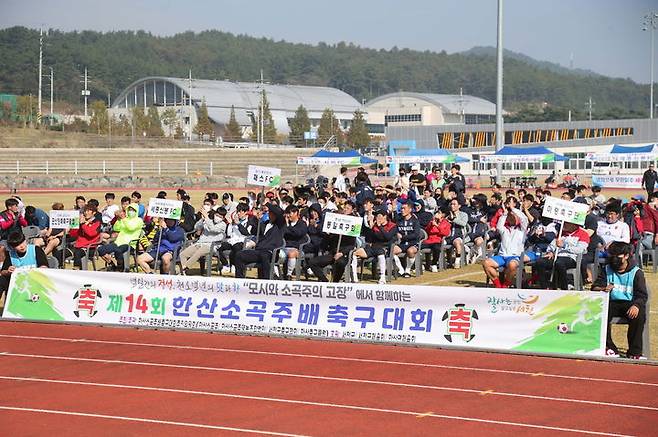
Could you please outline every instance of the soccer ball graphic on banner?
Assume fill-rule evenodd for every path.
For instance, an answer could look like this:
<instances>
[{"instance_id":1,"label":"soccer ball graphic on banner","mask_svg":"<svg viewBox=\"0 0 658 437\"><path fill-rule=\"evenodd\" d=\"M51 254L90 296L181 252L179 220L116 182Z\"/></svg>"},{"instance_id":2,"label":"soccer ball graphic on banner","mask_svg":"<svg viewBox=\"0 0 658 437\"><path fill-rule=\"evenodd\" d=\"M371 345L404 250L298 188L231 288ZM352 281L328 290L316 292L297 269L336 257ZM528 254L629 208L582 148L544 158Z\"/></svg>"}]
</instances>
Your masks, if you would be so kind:
<instances>
[{"instance_id":1,"label":"soccer ball graphic on banner","mask_svg":"<svg viewBox=\"0 0 658 437\"><path fill-rule=\"evenodd\" d=\"M561 334L566 334L570 332L569 326L565 323L559 323L557 327L558 332Z\"/></svg>"},{"instance_id":2,"label":"soccer ball graphic on banner","mask_svg":"<svg viewBox=\"0 0 658 437\"><path fill-rule=\"evenodd\" d=\"M34 302L38 302L40 298L39 294L35 294L37 293L31 295L31 301Z\"/></svg>"}]
</instances>

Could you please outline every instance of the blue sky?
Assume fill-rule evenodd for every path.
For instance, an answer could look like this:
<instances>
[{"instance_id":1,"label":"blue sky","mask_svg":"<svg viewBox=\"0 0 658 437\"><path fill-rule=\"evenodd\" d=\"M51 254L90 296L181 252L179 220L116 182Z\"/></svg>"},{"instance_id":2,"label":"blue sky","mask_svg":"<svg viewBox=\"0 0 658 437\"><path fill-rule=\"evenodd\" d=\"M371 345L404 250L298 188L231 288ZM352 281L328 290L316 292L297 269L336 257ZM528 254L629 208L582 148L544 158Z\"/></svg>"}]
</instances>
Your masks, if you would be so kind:
<instances>
[{"instance_id":1,"label":"blue sky","mask_svg":"<svg viewBox=\"0 0 658 437\"><path fill-rule=\"evenodd\" d=\"M170 35L188 30L199 31L212 29L302 43L333 42L345 41L372 48L403 47L420 50L456 52L483 45L496 46L496 0L377 0L326 0L322 1L284 0L269 1L255 0L112 0L103 2L92 0L0 0L0 28L22 25L37 28L41 25L62 30L79 30L86 29L102 31L143 29L159 35ZM505 0L505 48L539 59L554 62L568 67L573 53L573 66L615 77L628 77L642 83L649 83L650 34L641 30L643 16L652 10L658 12L658 0Z\"/></svg>"}]
</instances>

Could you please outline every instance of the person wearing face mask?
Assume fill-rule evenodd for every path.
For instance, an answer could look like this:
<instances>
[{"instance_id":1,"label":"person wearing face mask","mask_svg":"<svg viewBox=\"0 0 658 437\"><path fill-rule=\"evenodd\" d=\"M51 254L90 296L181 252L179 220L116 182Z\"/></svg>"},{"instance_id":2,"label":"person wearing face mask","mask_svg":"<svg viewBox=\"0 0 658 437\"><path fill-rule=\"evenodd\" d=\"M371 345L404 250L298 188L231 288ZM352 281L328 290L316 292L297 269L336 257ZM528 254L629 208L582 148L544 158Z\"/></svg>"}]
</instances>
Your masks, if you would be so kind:
<instances>
[{"instance_id":1,"label":"person wearing face mask","mask_svg":"<svg viewBox=\"0 0 658 437\"><path fill-rule=\"evenodd\" d=\"M627 335L628 345L627 357L633 359L642 359L643 343L643 333L646 317L646 305L648 294L644 273L634 262L631 256L632 248L630 244L622 242L612 242L608 248L608 264L599 274L592 286L592 290L597 290L609 293L608 324L606 347L606 355L616 357L620 355L611 335L611 320L615 317L627 317L629 324Z\"/></svg>"},{"instance_id":2,"label":"person wearing face mask","mask_svg":"<svg viewBox=\"0 0 658 437\"><path fill-rule=\"evenodd\" d=\"M153 243L149 249L149 251L138 256L137 261L139 265L145 273L152 273L149 263L155 260L157 255L162 261L161 271L165 274L169 273L170 266L175 252L184 240L185 234L182 228L178 225L177 220L171 219L160 219L157 224L159 228L153 239Z\"/></svg>"},{"instance_id":3,"label":"person wearing face mask","mask_svg":"<svg viewBox=\"0 0 658 437\"><path fill-rule=\"evenodd\" d=\"M211 244L224 240L226 236L228 224L225 219L226 211L222 206L216 211L201 211L203 218L195 224L195 230L201 234L197 241L180 252L180 257L183 274L187 274L188 268L202 257L207 256L210 252ZM223 250L220 246L219 253ZM225 266L226 261L222 262Z\"/></svg>"},{"instance_id":4,"label":"person wearing face mask","mask_svg":"<svg viewBox=\"0 0 658 437\"><path fill-rule=\"evenodd\" d=\"M15 269L21 267L31 267L48 268L48 263L47 256L41 248L32 244L28 244L22 231L12 231L7 238L8 247L7 254L0 271L0 298L8 289L11 276Z\"/></svg>"},{"instance_id":5,"label":"person wearing face mask","mask_svg":"<svg viewBox=\"0 0 658 437\"><path fill-rule=\"evenodd\" d=\"M119 210L117 218L113 227L113 231L117 234L115 240L106 244L101 245L98 249L98 255L104 259L110 271L114 270L121 271L125 270L123 254L132 247L134 248L144 226L143 220L138 216L139 206L134 203L130 203L127 207L125 212Z\"/></svg>"}]
</instances>

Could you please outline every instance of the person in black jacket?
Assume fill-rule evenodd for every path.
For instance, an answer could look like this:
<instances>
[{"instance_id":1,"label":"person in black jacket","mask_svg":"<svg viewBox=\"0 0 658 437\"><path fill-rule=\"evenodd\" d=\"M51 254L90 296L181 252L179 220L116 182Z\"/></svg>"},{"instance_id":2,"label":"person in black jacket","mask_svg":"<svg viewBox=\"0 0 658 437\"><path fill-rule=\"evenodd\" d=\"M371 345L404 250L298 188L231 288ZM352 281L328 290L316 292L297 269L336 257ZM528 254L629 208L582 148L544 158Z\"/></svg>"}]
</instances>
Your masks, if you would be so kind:
<instances>
[{"instance_id":1,"label":"person in black jacket","mask_svg":"<svg viewBox=\"0 0 658 437\"><path fill-rule=\"evenodd\" d=\"M655 186L658 181L658 174L655 169L654 163L652 162L647 170L643 174L642 181L642 185L646 190L648 198L654 193Z\"/></svg>"},{"instance_id":2,"label":"person in black jacket","mask_svg":"<svg viewBox=\"0 0 658 437\"><path fill-rule=\"evenodd\" d=\"M282 251L282 258L286 260L286 269L285 280L291 277L297 264L300 251L300 247L306 240L308 233L308 227L305 221L300 218L300 210L296 205L291 205L286 208L285 213L286 226L283 233L285 243L285 247Z\"/></svg>"},{"instance_id":3,"label":"person in black jacket","mask_svg":"<svg viewBox=\"0 0 658 437\"><path fill-rule=\"evenodd\" d=\"M283 235L286 224L283 211L276 205L272 203L265 204L268 210L268 221L263 228L263 231L254 249L243 250L237 254L235 261L235 278L244 278L246 265L252 263L256 263L258 267L258 279L270 279L270 264L273 252L283 244Z\"/></svg>"},{"instance_id":4,"label":"person in black jacket","mask_svg":"<svg viewBox=\"0 0 658 437\"><path fill-rule=\"evenodd\" d=\"M339 282L343 276L349 260L349 254L356 244L356 238L344 235L340 238L338 234L324 234L325 237L327 253L323 255L312 258L309 262L309 266L320 282L328 282L328 278L324 273L323 268L332 264L332 282ZM356 205L351 201L347 201L340 213L347 215L355 215ZM340 239L340 247L337 246Z\"/></svg>"},{"instance_id":5,"label":"person in black jacket","mask_svg":"<svg viewBox=\"0 0 658 437\"><path fill-rule=\"evenodd\" d=\"M421 227L418 219L413 213L413 203L408 201L402 204L401 209L401 213L397 221L397 225L398 231L397 236L400 242L393 247L393 259L399 272L400 276L407 277L411 276L410 271L415 262L416 255L420 244L421 235ZM397 255L402 253L406 254L406 266L404 269L400 259Z\"/></svg>"},{"instance_id":6,"label":"person in black jacket","mask_svg":"<svg viewBox=\"0 0 658 437\"><path fill-rule=\"evenodd\" d=\"M372 227L363 227L365 233L367 244L363 247L356 249L351 260L351 266L353 274L353 282L358 282L357 266L359 259L365 259L371 257L376 257L378 262L378 267L380 275L379 284L386 284L386 262L385 258L388 254L389 247L395 240L398 230L397 226L392 222L388 220L388 216L386 210L380 209L374 213L375 219Z\"/></svg>"},{"instance_id":7,"label":"person in black jacket","mask_svg":"<svg viewBox=\"0 0 658 437\"><path fill-rule=\"evenodd\" d=\"M182 212L180 221L180 225L183 230L187 233L194 231L197 220L196 218L195 209L190 203L190 196L186 193L180 194L182 202Z\"/></svg>"},{"instance_id":8,"label":"person in black jacket","mask_svg":"<svg viewBox=\"0 0 658 437\"><path fill-rule=\"evenodd\" d=\"M319 203L312 203L309 208L309 214L307 218L308 233L310 237L310 243L305 248L305 253L317 255L323 246L325 241L322 233L323 219L322 208Z\"/></svg>"}]
</instances>

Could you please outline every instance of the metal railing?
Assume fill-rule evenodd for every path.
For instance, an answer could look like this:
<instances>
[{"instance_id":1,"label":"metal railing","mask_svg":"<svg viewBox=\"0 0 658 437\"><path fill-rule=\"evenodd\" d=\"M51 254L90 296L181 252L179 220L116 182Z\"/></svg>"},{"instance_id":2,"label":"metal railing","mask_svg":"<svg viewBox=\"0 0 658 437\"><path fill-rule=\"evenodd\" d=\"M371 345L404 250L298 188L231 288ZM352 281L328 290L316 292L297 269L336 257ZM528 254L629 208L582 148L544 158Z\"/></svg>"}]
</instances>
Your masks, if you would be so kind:
<instances>
[{"instance_id":1,"label":"metal railing","mask_svg":"<svg viewBox=\"0 0 658 437\"><path fill-rule=\"evenodd\" d=\"M43 161L25 160L0 160L0 174L29 175L115 175L156 175L161 176L202 175L215 176L217 170L222 170L217 175L227 174L221 169L222 162L206 161L193 161L189 160L169 161L155 160L151 161L135 160L125 161L111 160L89 161L85 160L61 161L52 162L47 160Z\"/></svg>"}]
</instances>

